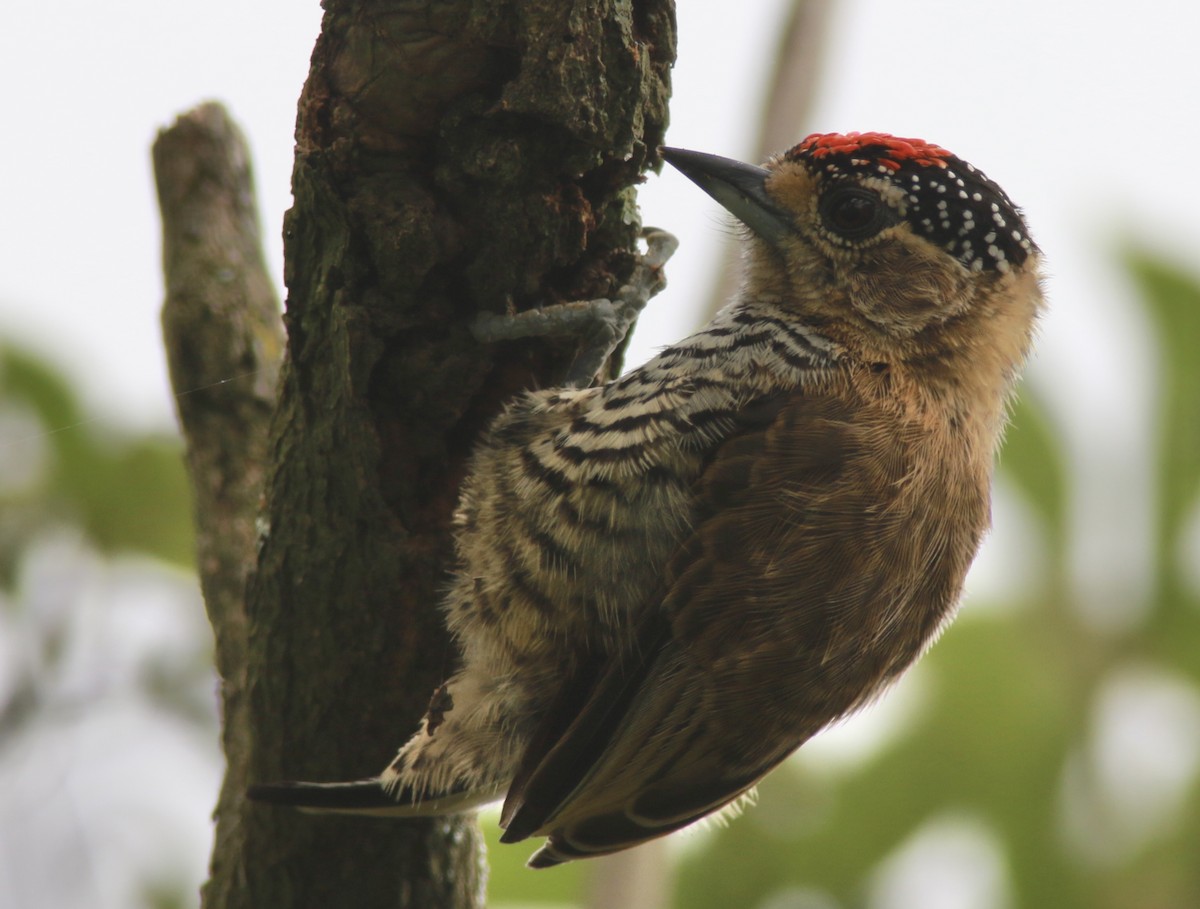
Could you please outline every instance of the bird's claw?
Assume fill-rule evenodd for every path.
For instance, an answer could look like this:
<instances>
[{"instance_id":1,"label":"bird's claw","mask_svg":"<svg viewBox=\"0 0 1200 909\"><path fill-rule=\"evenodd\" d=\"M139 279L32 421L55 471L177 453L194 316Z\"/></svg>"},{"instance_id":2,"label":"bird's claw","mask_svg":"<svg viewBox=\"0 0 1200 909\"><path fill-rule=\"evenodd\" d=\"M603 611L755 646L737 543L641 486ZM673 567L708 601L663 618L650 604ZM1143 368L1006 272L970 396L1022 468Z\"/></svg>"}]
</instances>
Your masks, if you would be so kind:
<instances>
[{"instance_id":1,"label":"bird's claw","mask_svg":"<svg viewBox=\"0 0 1200 909\"><path fill-rule=\"evenodd\" d=\"M678 247L677 237L660 229L647 227L642 230L641 237L647 247L646 253L637 255L633 272L613 297L560 303L512 314L480 313L471 324L470 329L477 342L488 343L534 337L561 336L579 336L580 346L563 383L570 387L582 387L590 384L615 349L619 346L650 299L665 287L664 266Z\"/></svg>"}]
</instances>

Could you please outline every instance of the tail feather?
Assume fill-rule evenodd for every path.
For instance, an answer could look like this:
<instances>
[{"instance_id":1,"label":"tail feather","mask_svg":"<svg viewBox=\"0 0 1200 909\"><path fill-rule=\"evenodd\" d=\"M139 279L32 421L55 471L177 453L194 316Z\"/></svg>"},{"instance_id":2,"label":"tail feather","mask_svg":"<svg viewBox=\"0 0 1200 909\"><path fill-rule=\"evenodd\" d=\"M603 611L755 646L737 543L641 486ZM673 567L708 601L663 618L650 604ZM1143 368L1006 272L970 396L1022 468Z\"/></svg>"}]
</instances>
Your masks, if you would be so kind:
<instances>
[{"instance_id":1,"label":"tail feather","mask_svg":"<svg viewBox=\"0 0 1200 909\"><path fill-rule=\"evenodd\" d=\"M402 808L397 800L384 789L377 778L331 783L319 783L292 781L264 784L253 784L248 787L246 795L250 800L271 804L289 806L315 812L375 813Z\"/></svg>"},{"instance_id":2,"label":"tail feather","mask_svg":"<svg viewBox=\"0 0 1200 909\"><path fill-rule=\"evenodd\" d=\"M326 783L294 781L249 785L246 794L248 799L262 803L287 806L313 813L334 813L384 817L430 817L470 811L501 798L504 792L484 792L459 789L415 799L411 788L387 789L378 777L353 781Z\"/></svg>"}]
</instances>

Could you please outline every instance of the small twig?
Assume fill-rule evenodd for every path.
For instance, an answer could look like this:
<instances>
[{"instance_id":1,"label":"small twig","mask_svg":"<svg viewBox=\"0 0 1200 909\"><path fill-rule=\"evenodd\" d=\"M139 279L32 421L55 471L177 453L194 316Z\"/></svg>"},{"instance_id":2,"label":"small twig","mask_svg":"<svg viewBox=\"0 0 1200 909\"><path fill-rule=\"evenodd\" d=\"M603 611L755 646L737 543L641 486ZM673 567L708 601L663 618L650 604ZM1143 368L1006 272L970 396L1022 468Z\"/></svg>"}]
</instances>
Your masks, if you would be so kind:
<instances>
[{"instance_id":1,"label":"small twig","mask_svg":"<svg viewBox=\"0 0 1200 909\"><path fill-rule=\"evenodd\" d=\"M774 68L764 89L755 157L759 161L785 150L800 140L807 132L822 73L833 7L833 0L791 0L776 51ZM730 243L725 250L725 256L706 309L709 317L727 303L741 283L741 267L736 245Z\"/></svg>"},{"instance_id":2,"label":"small twig","mask_svg":"<svg viewBox=\"0 0 1200 909\"><path fill-rule=\"evenodd\" d=\"M760 158L783 151L798 142L807 132L824 65L833 10L832 0L792 0L776 51L776 64L764 94L757 152Z\"/></svg>"}]
</instances>

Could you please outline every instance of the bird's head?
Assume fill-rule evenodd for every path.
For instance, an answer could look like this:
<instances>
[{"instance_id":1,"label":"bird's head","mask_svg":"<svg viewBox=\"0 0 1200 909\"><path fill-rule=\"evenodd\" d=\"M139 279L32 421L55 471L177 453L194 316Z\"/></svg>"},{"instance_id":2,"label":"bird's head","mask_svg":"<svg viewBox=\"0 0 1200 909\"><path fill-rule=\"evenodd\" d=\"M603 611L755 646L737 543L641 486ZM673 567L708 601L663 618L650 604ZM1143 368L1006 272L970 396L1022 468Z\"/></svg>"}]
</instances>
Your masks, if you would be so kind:
<instances>
[{"instance_id":1,"label":"bird's head","mask_svg":"<svg viewBox=\"0 0 1200 909\"><path fill-rule=\"evenodd\" d=\"M1024 359L1041 299L1037 267L1038 253L1019 210L1001 188L978 170L937 145L878 133L814 134L761 167L691 151L663 148L663 157L722 204L750 230L743 297L763 301L826 333L855 357L875 363L919 362L978 355L982 347L1008 377Z\"/></svg>"}]
</instances>

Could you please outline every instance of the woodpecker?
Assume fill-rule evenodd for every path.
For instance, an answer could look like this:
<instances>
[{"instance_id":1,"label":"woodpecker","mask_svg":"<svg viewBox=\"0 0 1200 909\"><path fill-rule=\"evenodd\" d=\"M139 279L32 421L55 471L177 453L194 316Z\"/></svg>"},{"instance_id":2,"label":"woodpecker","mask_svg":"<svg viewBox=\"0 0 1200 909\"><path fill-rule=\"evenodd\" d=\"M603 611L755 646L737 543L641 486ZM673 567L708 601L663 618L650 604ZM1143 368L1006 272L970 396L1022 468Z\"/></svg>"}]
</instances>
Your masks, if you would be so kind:
<instances>
[{"instance_id":1,"label":"woodpecker","mask_svg":"<svg viewBox=\"0 0 1200 909\"><path fill-rule=\"evenodd\" d=\"M745 228L745 280L737 296L710 324L614 382L526 393L493 422L474 452L456 516L456 563L443 607L462 665L438 691L418 729L379 777L345 783L281 783L251 787L251 798L323 811L409 816L459 813L502 798L503 842L546 836L531 868L618 851L676 830L739 801L762 777L821 729L872 700L922 654L956 611L965 576L990 521L990 481L1009 400L1042 307L1037 248L1009 196L974 166L926 141L870 133L814 134L761 168L694 151L663 149L662 157L722 204Z\"/></svg>"}]
</instances>

